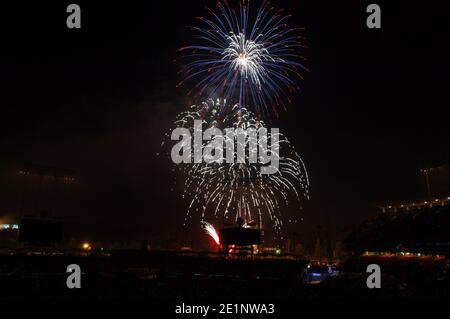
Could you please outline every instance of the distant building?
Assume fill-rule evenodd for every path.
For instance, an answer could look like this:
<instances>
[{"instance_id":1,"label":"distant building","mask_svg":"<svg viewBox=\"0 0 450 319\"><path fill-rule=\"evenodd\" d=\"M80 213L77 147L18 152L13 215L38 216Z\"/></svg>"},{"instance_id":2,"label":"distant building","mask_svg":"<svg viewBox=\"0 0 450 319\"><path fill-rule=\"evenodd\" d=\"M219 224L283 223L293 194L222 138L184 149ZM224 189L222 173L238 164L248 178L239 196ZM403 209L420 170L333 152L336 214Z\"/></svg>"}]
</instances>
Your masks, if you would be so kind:
<instances>
[{"instance_id":1,"label":"distant building","mask_svg":"<svg viewBox=\"0 0 450 319\"><path fill-rule=\"evenodd\" d=\"M19 225L17 224L0 224L0 249L3 248L15 248L18 244L17 238L18 238Z\"/></svg>"},{"instance_id":2,"label":"distant building","mask_svg":"<svg viewBox=\"0 0 450 319\"><path fill-rule=\"evenodd\" d=\"M54 246L61 243L63 238L63 221L60 219L43 216L38 217L32 216L27 216L21 219L19 229L18 238L19 242L23 243L30 246Z\"/></svg>"},{"instance_id":3,"label":"distant building","mask_svg":"<svg viewBox=\"0 0 450 319\"><path fill-rule=\"evenodd\" d=\"M345 242L346 246L356 252L406 252L428 254L441 254L446 255L450 254L450 197L445 197L435 199L384 205L380 207L381 211L376 218L369 220L362 225L347 238Z\"/></svg>"}]
</instances>

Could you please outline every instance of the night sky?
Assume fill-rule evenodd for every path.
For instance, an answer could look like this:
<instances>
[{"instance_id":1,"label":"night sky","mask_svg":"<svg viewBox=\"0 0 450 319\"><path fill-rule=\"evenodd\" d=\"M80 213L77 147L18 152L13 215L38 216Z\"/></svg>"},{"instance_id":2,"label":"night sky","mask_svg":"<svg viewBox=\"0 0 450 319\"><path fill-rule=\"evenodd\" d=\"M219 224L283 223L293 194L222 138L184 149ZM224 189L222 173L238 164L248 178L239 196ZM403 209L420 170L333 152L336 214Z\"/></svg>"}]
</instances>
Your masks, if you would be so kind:
<instances>
[{"instance_id":1,"label":"night sky","mask_svg":"<svg viewBox=\"0 0 450 319\"><path fill-rule=\"evenodd\" d=\"M0 24L0 218L14 218L43 208L67 221L69 231L78 236L124 240L149 239L159 243L175 240L182 242L189 232L181 228L187 203L181 199L181 185L175 184L170 159L158 155L163 138L177 114L193 102L186 95L186 88L176 89L178 64L174 60L177 56L176 49L193 41L188 26L196 23L195 17L206 14L205 6L214 7L216 1L168 1L151 1L130 3L79 1L82 12L82 30L66 29L66 6L71 3L2 5ZM426 197L424 180L418 169L450 162L449 88L449 11L444 1L428 1L418 6L409 1L376 1L382 7L382 30L369 30L365 25L367 1L335 1L331 4L322 1L274 0L273 4L294 14L290 24L303 27L309 49L304 53L310 71L301 84L302 93L294 97L292 105L272 123L290 138L305 161L311 179L311 200L300 213L295 205L285 216L300 214L304 219L298 230L308 240L324 219L325 211L329 212L334 235L337 239L375 213L377 203ZM76 170L77 183L73 185L44 185L42 190L17 175L17 170L24 162ZM440 186L439 191L448 191L448 185Z\"/></svg>"}]
</instances>

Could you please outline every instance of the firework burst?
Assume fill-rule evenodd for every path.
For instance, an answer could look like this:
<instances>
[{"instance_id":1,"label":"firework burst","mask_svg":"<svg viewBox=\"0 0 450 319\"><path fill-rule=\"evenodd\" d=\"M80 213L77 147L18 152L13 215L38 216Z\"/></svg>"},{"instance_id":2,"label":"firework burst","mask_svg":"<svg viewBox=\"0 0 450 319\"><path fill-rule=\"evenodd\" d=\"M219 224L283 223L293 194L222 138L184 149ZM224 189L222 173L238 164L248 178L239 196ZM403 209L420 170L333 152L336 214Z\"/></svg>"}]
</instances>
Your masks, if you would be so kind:
<instances>
[{"instance_id":1,"label":"firework burst","mask_svg":"<svg viewBox=\"0 0 450 319\"><path fill-rule=\"evenodd\" d=\"M277 132L278 136L277 142L280 150L278 157L279 165L278 173L266 175L261 173L261 163L251 164L249 158L251 144L246 137L245 142L245 163L238 163L226 164L222 162L184 164L177 166L183 171L185 179L183 197L189 200L189 206L184 223L195 214L200 214L202 220L215 218L227 222L234 222L240 217L247 223L254 223L261 227L271 225L275 231L279 232L283 225L282 209L292 200L300 203L303 198L308 198L309 182L307 172L302 160L289 141L283 134ZM221 114L220 110L224 108L225 100L209 100L199 105L192 106L188 111L181 113L175 123L176 127L182 127L194 132L194 121L201 120L204 128L214 127L221 129L229 128L258 129L265 127L264 122L257 119L253 113L237 104L231 106L226 114ZM202 150L214 142L214 137L211 141L203 141ZM266 140L272 140L269 132Z\"/></svg>"},{"instance_id":2,"label":"firework burst","mask_svg":"<svg viewBox=\"0 0 450 319\"><path fill-rule=\"evenodd\" d=\"M213 239L216 244L216 245L220 247L221 243L220 244L220 239L219 235L213 225L205 221L202 221L202 226L206 233Z\"/></svg>"},{"instance_id":3,"label":"firework burst","mask_svg":"<svg viewBox=\"0 0 450 319\"><path fill-rule=\"evenodd\" d=\"M250 106L258 115L265 115L272 112L277 113L277 108L281 107L285 108L286 101L290 102L290 94L299 90L294 78L302 78L302 72L307 71L300 53L305 46L302 38L299 34L299 29L289 27L287 21L290 16L281 10L275 10L268 1L264 1L257 12L255 17L251 18L248 1L242 0L237 12L229 6L226 1L217 3L217 12L209 9L209 18L199 17L202 27L192 27L199 43L181 48L183 61L189 59L182 71L184 78L178 86L189 80L195 80L195 84L189 93L198 97L213 98L221 97L233 103Z\"/></svg>"}]
</instances>

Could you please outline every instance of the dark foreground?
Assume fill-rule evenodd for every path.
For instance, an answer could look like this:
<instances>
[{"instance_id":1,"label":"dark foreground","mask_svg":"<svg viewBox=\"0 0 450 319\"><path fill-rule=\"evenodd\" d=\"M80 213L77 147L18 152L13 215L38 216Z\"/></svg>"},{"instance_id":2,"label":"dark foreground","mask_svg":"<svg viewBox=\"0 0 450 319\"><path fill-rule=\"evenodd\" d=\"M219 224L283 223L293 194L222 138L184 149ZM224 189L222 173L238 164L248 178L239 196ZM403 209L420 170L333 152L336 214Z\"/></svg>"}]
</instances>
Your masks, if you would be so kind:
<instances>
[{"instance_id":1,"label":"dark foreground","mask_svg":"<svg viewBox=\"0 0 450 319\"><path fill-rule=\"evenodd\" d=\"M353 259L342 265L339 273L315 284L305 282L312 270L307 268L308 262L301 259L268 258L251 260L231 259L205 254L183 254L171 252L147 252L130 251L102 254L0 254L0 299L17 300L25 299L44 300L105 300L112 299L178 301L183 300L206 301L237 301L264 300L273 302L290 300L357 299L376 298L389 299L450 298L450 282L446 267L427 265L428 268L415 264L381 259L369 261L379 263L382 269L388 269L382 276L382 289L367 289L365 267L369 260L359 258ZM69 264L78 264L82 270L81 289L68 289L65 281L69 275L66 271Z\"/></svg>"}]
</instances>

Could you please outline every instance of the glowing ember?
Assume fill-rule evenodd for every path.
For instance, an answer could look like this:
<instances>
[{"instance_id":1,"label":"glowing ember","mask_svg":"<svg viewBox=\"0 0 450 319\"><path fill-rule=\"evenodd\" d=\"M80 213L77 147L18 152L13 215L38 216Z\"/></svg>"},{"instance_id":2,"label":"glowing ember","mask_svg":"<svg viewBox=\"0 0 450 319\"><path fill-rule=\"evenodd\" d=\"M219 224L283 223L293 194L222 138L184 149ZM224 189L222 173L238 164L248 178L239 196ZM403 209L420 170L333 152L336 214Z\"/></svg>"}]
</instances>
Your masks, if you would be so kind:
<instances>
[{"instance_id":1,"label":"glowing ember","mask_svg":"<svg viewBox=\"0 0 450 319\"><path fill-rule=\"evenodd\" d=\"M207 222L203 221L202 224L202 226L207 234L211 237L218 246L220 246L220 239L218 234L216 230L213 225Z\"/></svg>"}]
</instances>

